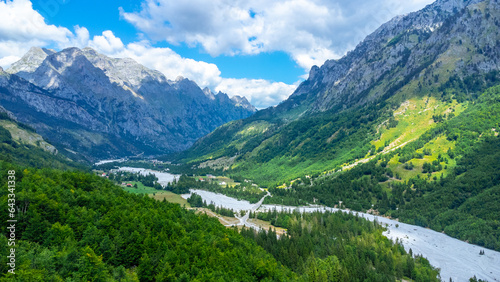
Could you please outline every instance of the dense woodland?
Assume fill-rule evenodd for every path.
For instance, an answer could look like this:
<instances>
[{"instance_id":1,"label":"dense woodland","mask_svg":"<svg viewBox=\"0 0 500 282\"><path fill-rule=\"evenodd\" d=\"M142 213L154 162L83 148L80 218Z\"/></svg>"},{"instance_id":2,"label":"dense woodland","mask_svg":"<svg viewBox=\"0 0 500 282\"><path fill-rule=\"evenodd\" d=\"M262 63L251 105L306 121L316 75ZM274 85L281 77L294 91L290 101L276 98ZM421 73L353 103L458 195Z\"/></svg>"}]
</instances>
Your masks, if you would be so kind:
<instances>
[{"instance_id":1,"label":"dense woodland","mask_svg":"<svg viewBox=\"0 0 500 282\"><path fill-rule=\"evenodd\" d=\"M410 278L416 281L440 281L436 278L439 271L432 268L427 260L421 257L413 258L411 253L407 254L401 244L394 244L382 235L383 228L377 224L343 212L302 214L297 212L291 213L270 211L266 213L259 213L257 217L274 222L278 226L288 229L286 235L279 237L271 230L267 231L263 230L258 233L251 229L245 229L241 231L242 235L253 239L279 261L299 274L305 281L393 281Z\"/></svg>"},{"instance_id":2,"label":"dense woodland","mask_svg":"<svg viewBox=\"0 0 500 282\"><path fill-rule=\"evenodd\" d=\"M16 234L16 281L36 280L41 281L68 279L79 281L159 281L230 280L236 278L247 281L266 280L280 281L319 279L331 270L340 265L342 275L355 281L359 280L353 272L359 269L341 267L349 264L339 253L336 260L333 256L323 257L323 253L305 252L310 245L306 244L300 248L303 263L301 267L280 261L280 254L259 247L263 238L277 238L273 232L255 237L241 234L237 230L224 227L215 219L186 210L175 204L160 202L146 196L129 194L109 180L84 171L73 170L75 166L62 164L60 169L27 167L23 161L21 165L0 161L0 179L7 179L7 170L16 171ZM6 257L9 252L5 229L0 237L1 273L7 272ZM113 181L139 180L136 174L119 173L110 177ZM233 216L235 211L217 208L213 204L201 203L218 214ZM303 232L287 238L310 241L318 234ZM3 181L0 193L0 202L7 206L7 184ZM58 161L58 157L49 154L39 166ZM8 160L22 160L24 156L13 150ZM38 149L26 151L28 158L44 152ZM381 245L389 244L380 234L373 238ZM412 265L421 266L421 258L408 259ZM197 181L184 175L178 183ZM8 216L5 209L0 213L0 220L6 221ZM398 277L393 274L383 273L372 277ZM4 273L0 280L11 281L13 277ZM316 219L310 218L300 224L315 224ZM371 226L368 221L356 219L362 226ZM422 266L427 272L437 274L427 266ZM283 223L283 227L291 227L289 235L293 234L293 227ZM377 249L371 250L377 257L381 250ZM11 146L10 140L6 139L1 143ZM150 177L146 176L140 180L155 181ZM371 231L377 228L368 227Z\"/></svg>"},{"instance_id":3,"label":"dense woodland","mask_svg":"<svg viewBox=\"0 0 500 282\"><path fill-rule=\"evenodd\" d=\"M228 280L238 277L242 280L253 281L261 279L287 281L294 277L293 273L277 263L273 257L250 240L243 238L236 230L225 228L215 219L186 210L178 205L157 201L148 197L129 194L105 179L83 172L28 168L0 162L0 179L7 179L7 170L16 170L16 204L18 208L16 231L16 281L49 281L65 279L80 281L103 281L108 280L131 281L161 281ZM8 250L5 228L0 239L1 266L2 280L11 281L6 264ZM3 181L0 196L0 203L7 207L7 184ZM1 210L0 220L7 222L6 208Z\"/></svg>"},{"instance_id":4,"label":"dense woodland","mask_svg":"<svg viewBox=\"0 0 500 282\"><path fill-rule=\"evenodd\" d=\"M243 231L243 237L237 230L224 227L215 219L186 210L175 204L160 202L148 197L126 193L107 179L83 172L28 168L0 161L0 176L5 180L8 170L16 170L16 204L19 209L16 214L18 222L16 226L16 281L73 279L79 281L102 281L106 280L129 281L160 281L231 280L235 278L246 281L267 280L282 281L320 279L331 272L346 281L361 281L362 277L384 281L407 275L421 281L433 281L437 273L421 258L413 258L404 254L402 246L392 245L381 233L382 229L365 220L342 214L334 214L297 217L297 215L269 214L273 216L290 218L282 220L283 226L289 229L288 235L278 240L273 232L250 236L254 231ZM9 253L5 229L0 237L1 273L7 273L6 257ZM284 261L283 251L291 244L297 247L296 262ZM2 184L0 202L7 206L7 186ZM352 245L346 245L344 240L332 240L333 236L318 236L322 234L330 234L349 241ZM7 221L7 214L4 209L0 215L0 220ZM9 274L5 274L0 280L11 281ZM274 242L271 249L264 242ZM364 274L358 272L362 270L370 270ZM361 259L354 265L353 259Z\"/></svg>"}]
</instances>

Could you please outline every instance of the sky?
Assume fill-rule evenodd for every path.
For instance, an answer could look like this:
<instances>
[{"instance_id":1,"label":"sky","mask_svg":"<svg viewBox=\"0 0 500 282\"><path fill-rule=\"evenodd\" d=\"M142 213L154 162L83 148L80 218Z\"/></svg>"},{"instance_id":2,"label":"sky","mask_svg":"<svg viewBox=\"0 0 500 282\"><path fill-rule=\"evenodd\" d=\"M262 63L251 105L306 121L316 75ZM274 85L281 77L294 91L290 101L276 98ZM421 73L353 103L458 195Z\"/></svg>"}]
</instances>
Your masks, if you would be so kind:
<instances>
[{"instance_id":1,"label":"sky","mask_svg":"<svg viewBox=\"0 0 500 282\"><path fill-rule=\"evenodd\" d=\"M180 76L194 80L201 88L208 87L215 92L222 91L231 96L244 96L255 106L260 109L276 105L288 97L303 80L307 79L310 68L314 65L321 66L327 59L339 59L377 28L395 16L419 10L434 0L273 0L191 0L187 1L161 0L123 1L103 0L43 0L39 1L17 0L0 0L0 66L6 68L19 59L33 46L62 50L68 47L91 47L110 57L129 57L146 66L160 71L172 80Z\"/></svg>"}]
</instances>

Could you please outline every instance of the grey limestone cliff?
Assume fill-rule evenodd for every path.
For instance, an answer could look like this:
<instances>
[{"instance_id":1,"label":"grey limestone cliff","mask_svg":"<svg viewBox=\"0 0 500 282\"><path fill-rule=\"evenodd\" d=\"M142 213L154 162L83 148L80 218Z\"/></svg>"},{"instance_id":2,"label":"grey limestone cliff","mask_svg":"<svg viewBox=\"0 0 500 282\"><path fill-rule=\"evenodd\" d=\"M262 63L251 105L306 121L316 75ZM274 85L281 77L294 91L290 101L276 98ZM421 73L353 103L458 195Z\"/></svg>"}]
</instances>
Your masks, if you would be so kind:
<instances>
[{"instance_id":1,"label":"grey limestone cliff","mask_svg":"<svg viewBox=\"0 0 500 282\"><path fill-rule=\"evenodd\" d=\"M171 82L160 72L149 69L130 59L109 58L90 48L81 49L69 48L59 52L34 47L19 61L14 64L0 76L0 105L11 112L22 122L29 124L50 141L81 153L91 159L112 157L143 153L154 154L178 151L186 148L199 138L226 122L247 117L256 111L244 98L235 97L231 99L224 93L212 94L199 88L195 82L182 78Z\"/></svg>"},{"instance_id":2,"label":"grey limestone cliff","mask_svg":"<svg viewBox=\"0 0 500 282\"><path fill-rule=\"evenodd\" d=\"M367 103L383 97L388 98L401 91L406 91L408 95L413 95L407 87L413 80L419 82L419 90L430 92L439 91L432 84L438 85L455 76L462 80L471 75L481 75L499 69L500 51L498 30L500 26L500 5L498 1L490 0L439 0L419 11L396 17L383 25L370 35L353 50L340 59L326 61L321 67L313 66L309 76L280 107L285 110L302 105L307 105L303 111L310 113L350 107Z\"/></svg>"}]
</instances>

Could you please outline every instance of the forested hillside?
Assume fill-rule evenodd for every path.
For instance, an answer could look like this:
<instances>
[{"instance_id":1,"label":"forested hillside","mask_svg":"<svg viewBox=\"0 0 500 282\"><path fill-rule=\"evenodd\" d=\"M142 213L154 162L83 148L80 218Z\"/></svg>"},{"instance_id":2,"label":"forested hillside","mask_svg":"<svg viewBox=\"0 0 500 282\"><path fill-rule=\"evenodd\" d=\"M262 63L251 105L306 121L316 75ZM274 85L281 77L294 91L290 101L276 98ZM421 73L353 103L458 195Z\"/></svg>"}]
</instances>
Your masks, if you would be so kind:
<instances>
[{"instance_id":1,"label":"forested hillside","mask_svg":"<svg viewBox=\"0 0 500 282\"><path fill-rule=\"evenodd\" d=\"M242 280L253 281L261 279L266 280L288 281L294 277L292 272L283 267L270 255L250 240L242 238L235 229L227 229L216 220L184 209L177 205L127 193L106 179L81 172L64 172L56 170L27 168L0 162L1 178L6 180L9 170L16 170L16 205L19 209L16 213L16 266L16 276L7 275L7 257L9 250L5 228L0 237L1 267L4 281L50 281L70 278L77 281L103 281L107 280L130 281L156 281L231 280L237 277ZM2 206L7 207L7 187L4 181L0 194ZM4 223L8 218L7 209L2 209L0 218Z\"/></svg>"},{"instance_id":2,"label":"forested hillside","mask_svg":"<svg viewBox=\"0 0 500 282\"><path fill-rule=\"evenodd\" d=\"M362 164L346 171L318 177L312 182L304 177L294 181L290 189L273 188L269 190L275 197L265 199L269 203L283 203L291 205L299 205L316 202L332 207L342 202L342 206L356 210L365 210L373 209L382 214L386 214L409 223L431 228L461 239L493 249L500 250L500 233L498 199L500 180L500 168L498 160L500 156L500 140L498 132L500 124L500 85L486 91L460 115L448 120L441 120L437 126L421 135L418 139L397 150L380 155L366 164Z\"/></svg>"},{"instance_id":3,"label":"forested hillside","mask_svg":"<svg viewBox=\"0 0 500 282\"><path fill-rule=\"evenodd\" d=\"M295 231L297 227L293 221L279 220L291 232L280 240L274 232L262 232L257 236L251 235L254 231L245 231L241 235L238 229L224 227L216 219L187 210L176 204L158 201L146 196L128 193L107 179L81 170L86 168L66 158L42 149L50 145L37 136L32 129L14 121L4 115L0 129L4 162L0 160L0 179L6 179L15 171L15 189L8 189L7 181L2 182L0 201L5 207L14 206L16 267L14 275L8 273L7 256L12 253L8 241L9 229L1 230L0 243L2 281L56 281L64 279L79 281L179 281L234 280L236 276L240 281L305 281L323 278L331 272L346 281L357 281L363 277L383 280L409 277L435 280L438 272L431 267L425 259L412 257L406 254L401 245L394 245L381 235L382 228L363 219L341 214L327 215L328 222L334 224L326 231L317 226L317 219L313 217L302 218L298 226L309 224L314 227L315 232ZM341 250L327 237L317 242L323 244L324 250L337 250L326 252L312 248L309 243L320 239L317 232L331 232L332 228L342 233L334 233L350 241L356 252L348 248ZM283 250L291 243L298 248L292 264L283 258ZM27 144L28 139L13 140L11 131L19 136L23 135L15 130L24 130L26 135L35 138L41 146ZM6 222L10 217L8 209L2 209L0 220ZM184 176L173 188L179 189L188 184ZM385 268L385 258L394 263ZM263 242L275 242L273 249ZM15 203L8 200L14 198L7 194L15 194ZM351 265L352 260L359 260L359 264ZM366 274L359 273L362 269L367 270ZM369 255L369 260L360 259Z\"/></svg>"},{"instance_id":4,"label":"forested hillside","mask_svg":"<svg viewBox=\"0 0 500 282\"><path fill-rule=\"evenodd\" d=\"M85 169L84 165L78 163L59 153L55 147L45 141L42 137L37 134L34 129L24 124L17 122L9 117L7 113L0 111L0 160L17 163L28 166L40 168L47 167L62 169L70 169L72 168Z\"/></svg>"},{"instance_id":5,"label":"forested hillside","mask_svg":"<svg viewBox=\"0 0 500 282\"><path fill-rule=\"evenodd\" d=\"M418 12L396 18L382 26L341 59L327 61L322 67L313 67L307 80L303 82L289 98L279 105L258 112L249 118L224 125L201 139L190 150L164 158L200 167L211 166L222 163L228 174L252 179L265 187L285 181L291 181L305 175L314 175L365 159L405 145L417 139L428 130L437 127L444 120L451 120L473 103L482 92L500 82L498 64L499 50L497 29L500 21L500 7L497 1L443 1L438 1ZM450 40L449 34L455 35Z\"/></svg>"},{"instance_id":6,"label":"forested hillside","mask_svg":"<svg viewBox=\"0 0 500 282\"><path fill-rule=\"evenodd\" d=\"M304 217L297 222L297 216L279 215L286 218L278 220L290 230L287 236L278 239L275 233L271 231L254 236L252 231L245 231L242 236L236 228L225 228L216 219L182 208L176 204L158 201L146 196L131 194L104 178L83 172L28 168L1 161L0 166L0 177L7 180L8 171L15 171L16 262L15 277L8 273L7 257L10 253L7 237L9 230L1 230L0 243L2 281L51 281L65 279L80 281L208 281L221 280L258 281L304 281L318 279L333 271L342 281L358 281L365 278L383 281L406 277L412 277L424 281L434 281L438 273L424 259L406 254L401 245L394 245L381 235L382 228L364 219L342 214L318 215ZM0 193L0 203L7 207L9 191L5 182ZM297 253L287 259L283 255L283 251L288 249L289 243L296 247ZM0 220L12 219L5 208L0 214ZM347 239L348 244L339 244L340 240L330 240L336 236ZM318 224L319 217L325 219L328 223L325 228ZM308 229L303 229L303 225L309 225ZM330 232L331 236L322 236Z\"/></svg>"}]
</instances>

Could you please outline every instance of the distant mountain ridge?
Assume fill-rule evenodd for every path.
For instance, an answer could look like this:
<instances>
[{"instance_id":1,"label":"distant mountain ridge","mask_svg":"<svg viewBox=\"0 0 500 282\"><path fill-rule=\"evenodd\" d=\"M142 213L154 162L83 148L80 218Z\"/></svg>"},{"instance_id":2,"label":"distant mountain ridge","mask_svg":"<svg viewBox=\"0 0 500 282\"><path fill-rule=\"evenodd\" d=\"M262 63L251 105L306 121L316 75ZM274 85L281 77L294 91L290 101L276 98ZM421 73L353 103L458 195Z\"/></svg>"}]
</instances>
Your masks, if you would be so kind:
<instances>
[{"instance_id":1,"label":"distant mountain ridge","mask_svg":"<svg viewBox=\"0 0 500 282\"><path fill-rule=\"evenodd\" d=\"M255 108L244 98L236 96L230 99L225 93L214 94L208 89L202 90L193 81L180 77L174 81L168 80L162 73L147 68L128 58L120 59L107 57L90 48L68 48L58 52L52 50L33 47L22 59L0 74L0 104L15 115L19 121L29 124L54 144L59 144L81 153L92 159L144 153L153 154L175 152L186 148L200 137L226 122L247 117L255 112Z\"/></svg>"},{"instance_id":2,"label":"distant mountain ridge","mask_svg":"<svg viewBox=\"0 0 500 282\"><path fill-rule=\"evenodd\" d=\"M196 142L190 149L175 156L168 156L182 162L202 162L208 160L233 160L225 163L225 168L265 184L270 184L306 174L323 172L347 163L352 163L379 149L396 147L418 137L409 123L404 129L401 123L398 132L380 144L381 129L387 125L394 126L406 116L398 115L406 104L421 105L423 111L433 110L435 117L454 113L456 103L462 104L466 101L473 101L487 88L500 83L500 37L497 32L500 26L500 2L491 0L439 0L419 11L395 18L383 25L370 35L353 50L340 59L327 61L320 67L312 67L309 78L301 84L291 96L277 106L259 111L247 119L228 123ZM430 114L426 127L430 129L438 123L438 119L432 119ZM431 100L436 102L435 108L426 108Z\"/></svg>"},{"instance_id":3,"label":"distant mountain ridge","mask_svg":"<svg viewBox=\"0 0 500 282\"><path fill-rule=\"evenodd\" d=\"M313 66L306 81L302 82L289 98L276 107L259 113L264 116L288 115L291 109L299 112L293 116L327 111L331 109L343 109L372 102L384 96L388 98L397 92L423 70L427 69L447 57L456 62L450 73L442 75L450 76L454 74L464 77L469 73L483 73L498 69L499 58L495 52L477 54L474 59L474 65L481 66L473 70L473 65L458 64L460 59L469 59L462 55L470 54L487 46L491 48L485 51L495 51L497 35L484 36L488 28L499 28L498 21L491 19L480 19L486 13L492 15L498 12L498 1L466 0L438 0L419 11L396 17L384 24L358 44L356 48L337 60L327 60L321 67ZM452 39L449 34L456 34Z\"/></svg>"}]
</instances>

